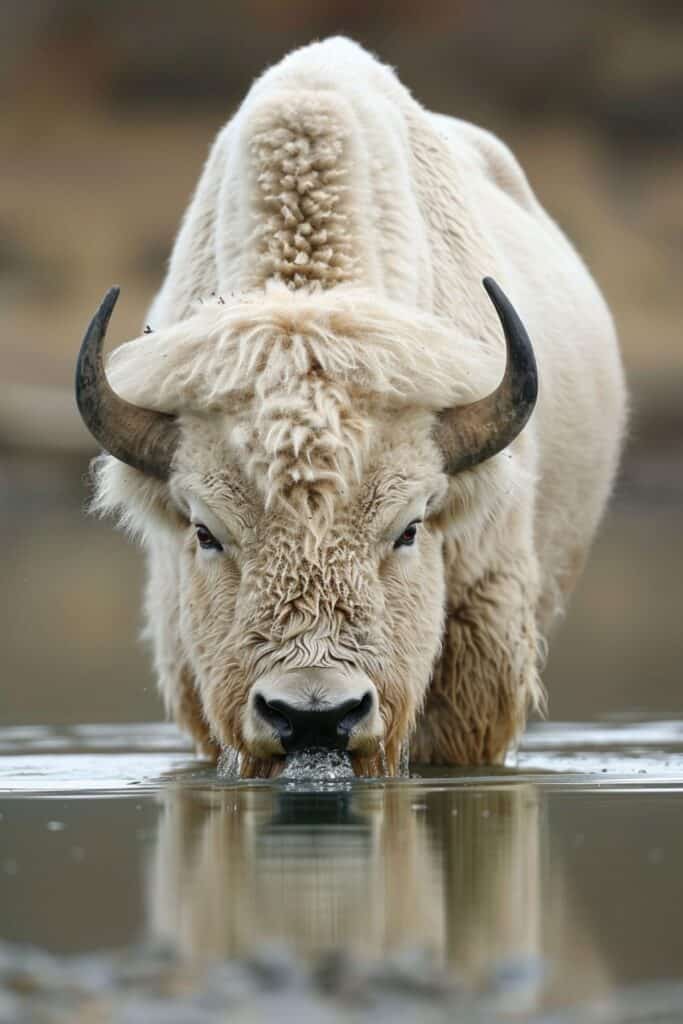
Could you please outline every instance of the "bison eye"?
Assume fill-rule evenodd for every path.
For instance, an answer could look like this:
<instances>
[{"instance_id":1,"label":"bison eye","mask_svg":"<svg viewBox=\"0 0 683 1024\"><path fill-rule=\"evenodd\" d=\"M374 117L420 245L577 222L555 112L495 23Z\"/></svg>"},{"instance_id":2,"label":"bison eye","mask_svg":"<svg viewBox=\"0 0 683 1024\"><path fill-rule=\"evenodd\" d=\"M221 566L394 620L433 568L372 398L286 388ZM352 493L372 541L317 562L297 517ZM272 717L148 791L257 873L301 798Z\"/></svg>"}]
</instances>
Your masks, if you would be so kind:
<instances>
[{"instance_id":1,"label":"bison eye","mask_svg":"<svg viewBox=\"0 0 683 1024\"><path fill-rule=\"evenodd\" d=\"M421 521L422 520L415 520L408 525L394 543L394 548L413 545L415 541L418 527Z\"/></svg>"},{"instance_id":2,"label":"bison eye","mask_svg":"<svg viewBox=\"0 0 683 1024\"><path fill-rule=\"evenodd\" d=\"M222 545L213 535L205 525L199 523L195 525L197 539L200 547L205 550L210 550L223 551Z\"/></svg>"}]
</instances>

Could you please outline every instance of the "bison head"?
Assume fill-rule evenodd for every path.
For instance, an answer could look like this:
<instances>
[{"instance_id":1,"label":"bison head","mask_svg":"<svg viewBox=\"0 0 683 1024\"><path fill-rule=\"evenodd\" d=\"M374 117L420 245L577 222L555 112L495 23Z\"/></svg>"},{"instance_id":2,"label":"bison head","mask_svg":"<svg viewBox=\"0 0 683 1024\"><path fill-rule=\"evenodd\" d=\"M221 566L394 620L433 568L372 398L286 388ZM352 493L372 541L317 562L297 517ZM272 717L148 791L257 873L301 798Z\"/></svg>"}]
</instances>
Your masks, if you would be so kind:
<instances>
[{"instance_id":1,"label":"bison head","mask_svg":"<svg viewBox=\"0 0 683 1024\"><path fill-rule=\"evenodd\" d=\"M502 382L484 398L471 399L495 370L500 344L487 317L479 337L455 340L437 319L406 311L353 290L301 295L282 287L226 305L221 300L203 305L188 321L122 346L111 363L111 386L102 363L102 342L118 293L112 288L94 318L83 341L76 377L77 402L86 425L105 449L97 477L99 508L121 508L124 520L141 534L150 554L148 613L161 687L178 717L215 744L239 750L244 774L273 774L287 752L311 745L348 749L359 773L394 772L423 700L440 643L445 602L444 528L474 504L470 469L500 453L522 429L536 400L536 370L530 342L516 313L495 282L483 282L503 325L508 358ZM459 514L450 482L471 478ZM495 486L489 486L485 503L494 501Z\"/></svg>"}]
</instances>

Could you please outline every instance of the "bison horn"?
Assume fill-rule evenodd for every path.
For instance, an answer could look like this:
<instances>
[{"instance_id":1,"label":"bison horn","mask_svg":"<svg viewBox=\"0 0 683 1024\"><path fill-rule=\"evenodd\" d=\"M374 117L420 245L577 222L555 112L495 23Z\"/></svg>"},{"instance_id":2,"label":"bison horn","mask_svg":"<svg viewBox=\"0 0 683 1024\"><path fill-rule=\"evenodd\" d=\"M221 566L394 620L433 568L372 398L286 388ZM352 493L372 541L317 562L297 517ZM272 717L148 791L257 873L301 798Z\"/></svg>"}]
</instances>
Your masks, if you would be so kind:
<instances>
[{"instance_id":1,"label":"bison horn","mask_svg":"<svg viewBox=\"0 0 683 1024\"><path fill-rule=\"evenodd\" d=\"M75 383L77 405L82 418L89 431L105 450L123 462L146 474L162 480L168 478L173 457L179 438L179 427L175 416L138 407L118 396L109 385L104 369L102 350L108 324L119 294L119 288L111 288L107 293L89 326L83 341L77 363Z\"/></svg>"},{"instance_id":2,"label":"bison horn","mask_svg":"<svg viewBox=\"0 0 683 1024\"><path fill-rule=\"evenodd\" d=\"M506 338L506 366L503 378L497 389L486 397L469 405L443 410L439 415L436 430L436 440L445 455L447 472L452 475L473 467L497 454L512 442L526 424L534 408L538 392L537 368L532 346L525 328L511 303L493 279L488 277L482 282L498 314Z\"/></svg>"}]
</instances>

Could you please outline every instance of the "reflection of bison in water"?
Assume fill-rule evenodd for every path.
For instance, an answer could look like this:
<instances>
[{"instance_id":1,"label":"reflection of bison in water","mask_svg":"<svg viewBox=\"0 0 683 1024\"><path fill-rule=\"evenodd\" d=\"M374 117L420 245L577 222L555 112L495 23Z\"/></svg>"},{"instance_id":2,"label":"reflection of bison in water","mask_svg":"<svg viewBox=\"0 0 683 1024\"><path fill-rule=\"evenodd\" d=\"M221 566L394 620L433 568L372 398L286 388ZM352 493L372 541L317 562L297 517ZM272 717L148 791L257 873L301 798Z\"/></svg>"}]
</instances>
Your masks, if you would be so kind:
<instances>
[{"instance_id":1,"label":"reflection of bison in water","mask_svg":"<svg viewBox=\"0 0 683 1024\"><path fill-rule=\"evenodd\" d=\"M479 984L497 964L532 963L547 958L550 974L528 979L525 997L534 998L539 983L547 995L576 999L579 978L582 995L602 990L606 979L605 965L581 918L556 850L550 849L541 796L533 785L418 793L414 788L356 789L349 793L278 791L271 788L194 791L181 787L167 789L155 850L148 869L148 930L188 957L236 958L274 943L312 960L333 949L347 950L362 958L379 959L398 951L420 949L470 982Z\"/></svg>"},{"instance_id":2,"label":"reflection of bison in water","mask_svg":"<svg viewBox=\"0 0 683 1024\"><path fill-rule=\"evenodd\" d=\"M238 956L273 941L287 942L307 957L335 947L373 954L407 944L425 946L440 954L444 949L443 884L429 851L428 836L411 806L410 794L371 792L361 794L218 791L208 795L177 790L164 795L165 810L150 878L152 898L150 909L153 930L189 955Z\"/></svg>"},{"instance_id":3,"label":"reflection of bison in water","mask_svg":"<svg viewBox=\"0 0 683 1024\"><path fill-rule=\"evenodd\" d=\"M611 487L623 424L624 388L611 317L579 258L539 206L515 160L498 140L475 127L422 110L390 71L347 40L332 40L297 51L259 79L214 146L177 240L166 281L148 316L154 331L117 350L105 379L99 349L117 293L110 293L92 323L82 349L77 384L81 414L109 454L98 463L96 506L118 512L148 551L147 613L161 689L170 710L206 753L226 744L240 751L243 774L272 774L286 751L308 745L349 747L357 771L377 772L383 747L389 771L395 771L403 744L412 734L414 756L425 761L458 763L500 761L523 726L528 705L539 702L538 648L577 576ZM498 286L484 275L492 273L514 300L519 316Z\"/></svg>"}]
</instances>

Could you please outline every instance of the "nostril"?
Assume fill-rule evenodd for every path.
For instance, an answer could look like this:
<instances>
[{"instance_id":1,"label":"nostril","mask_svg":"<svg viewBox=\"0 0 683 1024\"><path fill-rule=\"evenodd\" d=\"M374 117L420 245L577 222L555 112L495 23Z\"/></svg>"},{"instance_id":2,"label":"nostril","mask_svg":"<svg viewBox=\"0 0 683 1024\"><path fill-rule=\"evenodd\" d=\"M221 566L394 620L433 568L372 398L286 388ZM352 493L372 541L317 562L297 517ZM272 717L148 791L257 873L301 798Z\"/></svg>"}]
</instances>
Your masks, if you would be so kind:
<instances>
[{"instance_id":1,"label":"nostril","mask_svg":"<svg viewBox=\"0 0 683 1024\"><path fill-rule=\"evenodd\" d=\"M283 740L288 739L292 736L293 731L293 727L289 718L279 710L269 704L262 695L257 694L254 701L254 707L257 714L270 725L278 736Z\"/></svg>"},{"instance_id":2,"label":"nostril","mask_svg":"<svg viewBox=\"0 0 683 1024\"><path fill-rule=\"evenodd\" d=\"M372 711L373 702L372 693L368 690L359 702L346 713L342 719L337 723L337 733L341 736L348 736L356 725Z\"/></svg>"},{"instance_id":3,"label":"nostril","mask_svg":"<svg viewBox=\"0 0 683 1024\"><path fill-rule=\"evenodd\" d=\"M275 697L268 699L261 690L253 693L252 715L278 739L287 753L294 750L307 748L346 749L353 731L359 724L367 720L373 709L376 699L370 689L359 699L352 697L336 705L328 704L314 706L289 703Z\"/></svg>"}]
</instances>

